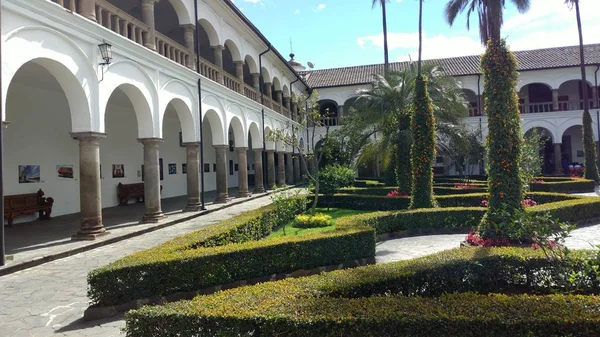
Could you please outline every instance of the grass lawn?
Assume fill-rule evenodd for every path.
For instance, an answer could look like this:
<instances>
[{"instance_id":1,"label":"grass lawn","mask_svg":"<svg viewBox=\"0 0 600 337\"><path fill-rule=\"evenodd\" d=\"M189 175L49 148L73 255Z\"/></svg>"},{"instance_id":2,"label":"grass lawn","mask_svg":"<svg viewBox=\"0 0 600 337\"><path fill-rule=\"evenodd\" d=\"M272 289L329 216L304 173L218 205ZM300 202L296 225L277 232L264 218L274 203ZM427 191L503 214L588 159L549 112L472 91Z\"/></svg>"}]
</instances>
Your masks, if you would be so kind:
<instances>
[{"instance_id":1,"label":"grass lawn","mask_svg":"<svg viewBox=\"0 0 600 337\"><path fill-rule=\"evenodd\" d=\"M335 230L335 224L336 220L342 217L365 213L370 213L370 211L364 211L344 209L334 208L329 209L325 208L317 208L317 212L325 214L331 216L332 218L330 221L330 226L325 227L313 228L299 228L293 227L293 223L288 224L284 227L279 229L268 236L268 238L282 237L287 236L295 236L318 232L323 232Z\"/></svg>"}]
</instances>

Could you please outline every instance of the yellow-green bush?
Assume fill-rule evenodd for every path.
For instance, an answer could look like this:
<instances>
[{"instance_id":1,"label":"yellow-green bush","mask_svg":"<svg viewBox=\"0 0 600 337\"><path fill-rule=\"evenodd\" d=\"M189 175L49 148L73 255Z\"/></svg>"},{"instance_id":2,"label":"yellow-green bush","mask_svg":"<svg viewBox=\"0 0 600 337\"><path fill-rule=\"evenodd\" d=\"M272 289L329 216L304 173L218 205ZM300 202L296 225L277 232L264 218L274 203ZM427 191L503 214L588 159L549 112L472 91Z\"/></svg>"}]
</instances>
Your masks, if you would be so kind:
<instances>
[{"instance_id":1,"label":"yellow-green bush","mask_svg":"<svg viewBox=\"0 0 600 337\"><path fill-rule=\"evenodd\" d=\"M600 328L600 297L588 295L565 295L574 289L562 273L566 270L575 273L586 272L584 265L591 263L597 266L599 261L587 252L578 252L568 261L551 261L539 250L511 248L462 248L444 252L417 259L332 272L304 278L291 279L228 290L215 294L157 307L145 307L126 314L126 328L128 337L177 336L300 336L304 337L321 336L412 336L416 337L443 336L503 336L596 336ZM578 293L597 294L600 284L596 276L592 281L578 287Z\"/></svg>"},{"instance_id":2,"label":"yellow-green bush","mask_svg":"<svg viewBox=\"0 0 600 337\"><path fill-rule=\"evenodd\" d=\"M321 213L316 213L315 215L307 214L303 214L297 215L295 220L294 227L299 228L310 228L327 227L331 225L331 221L332 217L328 215Z\"/></svg>"},{"instance_id":3,"label":"yellow-green bush","mask_svg":"<svg viewBox=\"0 0 600 337\"><path fill-rule=\"evenodd\" d=\"M94 305L106 306L124 303L137 299L160 296L181 292L193 291L221 284L280 273L331 265L374 256L375 250L374 230L367 227L344 227L339 230L323 233L317 233L301 236L259 240L267 235L280 224L274 221L276 209L271 205L259 209L243 213L238 216L189 234L179 237L147 250L138 252L88 273L88 296ZM285 223L294 220L289 218Z\"/></svg>"}]
</instances>

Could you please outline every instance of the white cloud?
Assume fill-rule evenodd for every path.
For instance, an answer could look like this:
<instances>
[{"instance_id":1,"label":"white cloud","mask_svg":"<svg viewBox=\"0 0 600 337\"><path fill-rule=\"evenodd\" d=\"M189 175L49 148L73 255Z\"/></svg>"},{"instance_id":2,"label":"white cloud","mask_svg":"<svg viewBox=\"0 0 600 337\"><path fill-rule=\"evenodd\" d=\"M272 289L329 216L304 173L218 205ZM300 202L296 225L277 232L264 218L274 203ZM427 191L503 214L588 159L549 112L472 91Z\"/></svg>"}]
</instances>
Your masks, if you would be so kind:
<instances>
[{"instance_id":1,"label":"white cloud","mask_svg":"<svg viewBox=\"0 0 600 337\"><path fill-rule=\"evenodd\" d=\"M294 12L294 14L297 14L295 15L300 14L300 10L298 9L297 8Z\"/></svg>"},{"instance_id":2,"label":"white cloud","mask_svg":"<svg viewBox=\"0 0 600 337\"><path fill-rule=\"evenodd\" d=\"M506 18L502 33L507 39L512 50L525 50L572 45L578 44L578 34L574 9L570 11L562 1L532 0L530 11L524 14L517 14ZM460 36L449 36L442 34L430 36L424 31L423 42L423 58L428 59L480 54L484 51L479 41L477 29L478 25L474 23L470 33ZM580 5L584 38L585 44L600 43L600 34L596 34L600 29L600 1L586 1ZM390 32L388 36L388 44L390 52L395 51L395 55L402 53L396 60L403 61L410 59L416 59L418 48L418 33L398 33ZM357 38L357 44L363 48L374 47L383 49L383 34L365 36ZM476 16L471 18L477 20Z\"/></svg>"},{"instance_id":3,"label":"white cloud","mask_svg":"<svg viewBox=\"0 0 600 337\"><path fill-rule=\"evenodd\" d=\"M316 10L322 10L326 8L326 5L324 4L319 4L316 8Z\"/></svg>"}]
</instances>

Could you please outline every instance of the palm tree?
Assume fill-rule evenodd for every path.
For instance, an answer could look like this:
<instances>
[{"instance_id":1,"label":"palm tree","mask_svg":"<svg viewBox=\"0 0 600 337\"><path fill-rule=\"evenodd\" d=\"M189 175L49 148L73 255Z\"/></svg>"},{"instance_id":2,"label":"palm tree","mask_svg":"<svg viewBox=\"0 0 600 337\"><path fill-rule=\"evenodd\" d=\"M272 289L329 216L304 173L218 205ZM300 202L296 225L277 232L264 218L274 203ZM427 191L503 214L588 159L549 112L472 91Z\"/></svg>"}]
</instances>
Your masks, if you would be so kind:
<instances>
[{"instance_id":1,"label":"palm tree","mask_svg":"<svg viewBox=\"0 0 600 337\"><path fill-rule=\"evenodd\" d=\"M411 193L411 169L409 160L411 143L410 127L410 119L415 93L415 86L418 69L412 62L404 69L400 71L391 71L384 75L374 75L373 88L359 91L356 103L356 108L352 108L344 118L343 127L338 131L342 136L355 138L344 143L353 145L348 157L354 158L358 155L358 164L369 163L370 159L380 156L388 168L388 174L396 172L396 180L400 191ZM422 73L429 79L427 87L433 104L433 112L436 118L436 125L438 140L438 147L445 142L440 139L459 132L462 118L467 116L467 108L463 93L456 79L443 73L442 69L432 62L425 62L422 66ZM404 159L396 162L396 166L391 166L394 162L394 156ZM379 135L374 143L371 138L376 132ZM382 106L386 107L382 113Z\"/></svg>"},{"instance_id":2,"label":"palm tree","mask_svg":"<svg viewBox=\"0 0 600 337\"><path fill-rule=\"evenodd\" d=\"M376 7L379 3L382 9L383 35L384 41L384 59L386 73L388 71L389 67L388 44L387 39L387 30L386 7L386 3L390 3L390 0L372 0L372 9Z\"/></svg>"},{"instance_id":3,"label":"palm tree","mask_svg":"<svg viewBox=\"0 0 600 337\"><path fill-rule=\"evenodd\" d=\"M584 165L585 169L584 174L585 178L600 182L597 165L597 161L591 116L589 110L588 87L587 83L585 67L584 50L582 29L579 4L579 0L565 0L565 3L571 8L575 8L578 30L579 36L580 64L582 80L582 92L584 101L583 105L584 109L582 117L583 132L584 160Z\"/></svg>"},{"instance_id":4,"label":"palm tree","mask_svg":"<svg viewBox=\"0 0 600 337\"><path fill-rule=\"evenodd\" d=\"M490 196L488 202L488 210L479 227L479 234L483 237L506 237L512 234L509 225L511 212L522 208L523 188L519 173L520 166L522 135L517 96L515 95L518 79L516 58L508 48L505 41L500 37L506 0L449 0L445 9L446 18L449 24L453 24L459 13L467 10L467 27L470 28L470 15L476 11L479 19L479 30L481 41L486 47L486 51L481 60L482 71L484 76L484 94L485 110L488 116L488 134L486 142L488 163L488 184ZM522 14L530 8L530 0L510 0Z\"/></svg>"}]
</instances>

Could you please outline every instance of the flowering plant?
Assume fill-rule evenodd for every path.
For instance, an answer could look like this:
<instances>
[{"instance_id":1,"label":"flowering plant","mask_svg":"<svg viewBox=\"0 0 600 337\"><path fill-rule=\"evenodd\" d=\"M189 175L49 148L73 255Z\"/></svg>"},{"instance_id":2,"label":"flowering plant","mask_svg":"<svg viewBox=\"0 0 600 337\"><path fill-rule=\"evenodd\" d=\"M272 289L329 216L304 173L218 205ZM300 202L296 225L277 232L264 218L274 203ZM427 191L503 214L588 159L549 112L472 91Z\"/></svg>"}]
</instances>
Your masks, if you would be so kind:
<instances>
[{"instance_id":1,"label":"flowering plant","mask_svg":"<svg viewBox=\"0 0 600 337\"><path fill-rule=\"evenodd\" d=\"M480 206L483 207L488 207L488 201L486 199L482 199L484 200L481 200Z\"/></svg>"},{"instance_id":2,"label":"flowering plant","mask_svg":"<svg viewBox=\"0 0 600 337\"><path fill-rule=\"evenodd\" d=\"M544 180L538 179L537 180L533 180L532 183L544 183Z\"/></svg>"},{"instance_id":3,"label":"flowering plant","mask_svg":"<svg viewBox=\"0 0 600 337\"><path fill-rule=\"evenodd\" d=\"M408 193L403 191L401 192L396 189L397 190L393 190L386 195L388 197L395 197L404 196L408 196Z\"/></svg>"},{"instance_id":4,"label":"flowering plant","mask_svg":"<svg viewBox=\"0 0 600 337\"><path fill-rule=\"evenodd\" d=\"M480 235L472 230L466 235L466 242L474 246L486 247L490 247L495 246L493 247L511 246L510 241L506 237L489 238L485 239L479 236Z\"/></svg>"},{"instance_id":5,"label":"flowering plant","mask_svg":"<svg viewBox=\"0 0 600 337\"><path fill-rule=\"evenodd\" d=\"M537 202L530 198L525 198L521 203L524 208L528 208L530 207L537 206L538 204Z\"/></svg>"}]
</instances>

